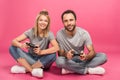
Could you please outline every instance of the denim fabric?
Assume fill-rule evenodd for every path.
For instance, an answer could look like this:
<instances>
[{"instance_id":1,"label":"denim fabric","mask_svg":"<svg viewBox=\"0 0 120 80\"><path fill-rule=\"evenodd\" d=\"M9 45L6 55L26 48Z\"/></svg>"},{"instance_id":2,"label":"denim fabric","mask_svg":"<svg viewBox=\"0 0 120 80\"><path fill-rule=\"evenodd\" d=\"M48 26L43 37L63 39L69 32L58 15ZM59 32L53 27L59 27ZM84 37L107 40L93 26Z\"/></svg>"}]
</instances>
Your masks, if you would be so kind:
<instances>
[{"instance_id":1,"label":"denim fabric","mask_svg":"<svg viewBox=\"0 0 120 80\"><path fill-rule=\"evenodd\" d=\"M97 53L95 57L91 60L87 61L84 62L79 60L80 61L75 62L77 61L74 59L69 60L64 57L60 56L56 59L56 63L59 68L64 68L77 73L82 74L86 74L87 72L87 68L90 67L96 67L100 65L105 63L107 60L107 58L105 54L103 53Z\"/></svg>"},{"instance_id":2,"label":"denim fabric","mask_svg":"<svg viewBox=\"0 0 120 80\"><path fill-rule=\"evenodd\" d=\"M56 53L49 54L41 56L37 55L39 56L34 56L28 52L26 52L21 49L17 47L11 46L9 49L9 51L13 58L17 61L17 59L21 58L25 58L26 59L28 63L32 65L33 64L37 61L39 61L43 64L45 69L50 68L50 67L52 64L56 59Z\"/></svg>"}]
</instances>

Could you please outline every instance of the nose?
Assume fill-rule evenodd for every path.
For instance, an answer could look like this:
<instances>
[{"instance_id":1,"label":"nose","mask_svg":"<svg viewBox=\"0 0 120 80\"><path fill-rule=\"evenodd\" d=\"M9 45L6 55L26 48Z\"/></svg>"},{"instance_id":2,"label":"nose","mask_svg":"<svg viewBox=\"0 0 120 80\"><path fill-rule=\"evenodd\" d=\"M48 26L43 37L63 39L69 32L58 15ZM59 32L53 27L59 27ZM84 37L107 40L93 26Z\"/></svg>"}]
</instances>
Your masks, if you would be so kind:
<instances>
[{"instance_id":1,"label":"nose","mask_svg":"<svg viewBox=\"0 0 120 80\"><path fill-rule=\"evenodd\" d=\"M69 20L67 23L67 25L70 25L71 24Z\"/></svg>"}]
</instances>

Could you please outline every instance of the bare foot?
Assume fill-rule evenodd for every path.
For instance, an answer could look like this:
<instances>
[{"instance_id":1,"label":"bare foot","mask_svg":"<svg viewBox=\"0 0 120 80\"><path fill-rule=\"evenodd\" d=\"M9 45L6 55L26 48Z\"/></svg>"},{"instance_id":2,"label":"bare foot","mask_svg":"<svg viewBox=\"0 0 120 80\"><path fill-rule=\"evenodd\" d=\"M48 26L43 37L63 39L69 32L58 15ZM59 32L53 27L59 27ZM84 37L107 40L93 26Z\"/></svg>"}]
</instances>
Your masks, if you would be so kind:
<instances>
[{"instance_id":1,"label":"bare foot","mask_svg":"<svg viewBox=\"0 0 120 80\"><path fill-rule=\"evenodd\" d=\"M32 66L32 68L43 68L43 64L39 61L35 62Z\"/></svg>"}]
</instances>

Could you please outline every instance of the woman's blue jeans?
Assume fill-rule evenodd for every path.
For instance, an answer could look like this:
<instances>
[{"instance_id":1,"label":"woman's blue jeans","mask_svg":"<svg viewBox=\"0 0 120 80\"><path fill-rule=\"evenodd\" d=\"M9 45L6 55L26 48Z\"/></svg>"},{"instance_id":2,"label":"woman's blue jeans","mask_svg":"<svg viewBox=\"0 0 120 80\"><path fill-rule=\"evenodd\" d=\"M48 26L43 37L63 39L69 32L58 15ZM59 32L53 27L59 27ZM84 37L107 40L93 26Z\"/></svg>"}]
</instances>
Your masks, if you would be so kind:
<instances>
[{"instance_id":1,"label":"woman's blue jeans","mask_svg":"<svg viewBox=\"0 0 120 80\"><path fill-rule=\"evenodd\" d=\"M25 58L30 65L34 64L36 61L40 61L44 66L44 69L49 69L52 64L56 59L56 53L49 54L40 56L38 55L39 56L34 56L31 54L27 52L26 52L19 48L14 46L10 46L9 51L13 58L17 61L17 59L21 58Z\"/></svg>"}]
</instances>

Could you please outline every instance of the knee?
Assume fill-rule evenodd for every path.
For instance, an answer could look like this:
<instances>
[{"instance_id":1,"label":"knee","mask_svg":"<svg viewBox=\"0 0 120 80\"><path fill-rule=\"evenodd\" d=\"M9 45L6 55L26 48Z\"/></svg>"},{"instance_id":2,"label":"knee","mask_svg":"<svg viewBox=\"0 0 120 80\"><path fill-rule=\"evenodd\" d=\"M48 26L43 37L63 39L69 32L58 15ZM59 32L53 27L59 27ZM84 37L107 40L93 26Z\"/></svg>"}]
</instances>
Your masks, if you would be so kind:
<instances>
[{"instance_id":1,"label":"knee","mask_svg":"<svg viewBox=\"0 0 120 80\"><path fill-rule=\"evenodd\" d=\"M101 58L102 62L107 62L107 55L105 53L101 53Z\"/></svg>"},{"instance_id":2,"label":"knee","mask_svg":"<svg viewBox=\"0 0 120 80\"><path fill-rule=\"evenodd\" d=\"M16 51L17 47L13 46L10 46L9 48L9 52Z\"/></svg>"},{"instance_id":3,"label":"knee","mask_svg":"<svg viewBox=\"0 0 120 80\"><path fill-rule=\"evenodd\" d=\"M65 60L60 57L59 56L56 60L56 64L58 67L64 65L65 64Z\"/></svg>"},{"instance_id":4,"label":"knee","mask_svg":"<svg viewBox=\"0 0 120 80\"><path fill-rule=\"evenodd\" d=\"M15 51L15 47L14 46L10 46L9 48L9 52L10 54L14 54Z\"/></svg>"},{"instance_id":5,"label":"knee","mask_svg":"<svg viewBox=\"0 0 120 80\"><path fill-rule=\"evenodd\" d=\"M10 53L11 51L12 50L14 49L14 46L10 46L9 49Z\"/></svg>"}]
</instances>

